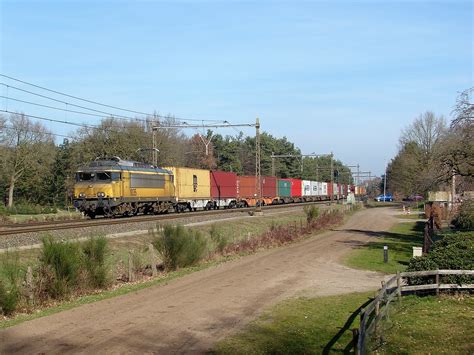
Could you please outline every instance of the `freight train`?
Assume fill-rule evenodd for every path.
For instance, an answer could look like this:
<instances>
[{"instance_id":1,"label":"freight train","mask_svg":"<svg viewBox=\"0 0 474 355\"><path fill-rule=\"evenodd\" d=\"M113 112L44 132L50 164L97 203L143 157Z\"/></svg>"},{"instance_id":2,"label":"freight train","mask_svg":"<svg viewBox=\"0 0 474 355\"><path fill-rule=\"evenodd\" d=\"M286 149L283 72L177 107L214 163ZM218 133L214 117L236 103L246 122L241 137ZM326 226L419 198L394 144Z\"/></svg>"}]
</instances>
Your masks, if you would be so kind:
<instances>
[{"instance_id":1,"label":"freight train","mask_svg":"<svg viewBox=\"0 0 474 355\"><path fill-rule=\"evenodd\" d=\"M264 205L331 200L332 195L334 200L345 198L349 192L355 192L355 187L351 185L311 181L289 178L285 179L268 176L261 176L262 199L259 201L256 195L256 176L239 176L235 173L182 167L169 167L159 168L139 162L127 161L115 158L94 161L76 171L76 181L74 187L74 206L90 218L95 218L98 214L108 217L166 213L170 211L180 212L224 208L251 207L260 204Z\"/></svg>"}]
</instances>

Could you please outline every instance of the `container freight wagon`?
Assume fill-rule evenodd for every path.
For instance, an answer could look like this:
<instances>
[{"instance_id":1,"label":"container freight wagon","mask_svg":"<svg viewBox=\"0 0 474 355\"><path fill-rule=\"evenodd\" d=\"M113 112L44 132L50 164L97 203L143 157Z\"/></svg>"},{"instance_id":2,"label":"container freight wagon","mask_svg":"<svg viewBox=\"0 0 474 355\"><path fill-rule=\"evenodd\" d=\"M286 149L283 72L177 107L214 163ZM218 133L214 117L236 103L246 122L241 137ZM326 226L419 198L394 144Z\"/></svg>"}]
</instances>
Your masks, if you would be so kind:
<instances>
[{"instance_id":1,"label":"container freight wagon","mask_svg":"<svg viewBox=\"0 0 474 355\"><path fill-rule=\"evenodd\" d=\"M277 179L278 183L278 195L279 203L288 203L292 202L291 195L291 183L290 179Z\"/></svg>"},{"instance_id":2,"label":"container freight wagon","mask_svg":"<svg viewBox=\"0 0 474 355\"><path fill-rule=\"evenodd\" d=\"M313 197L312 190L312 185L311 187L312 182L307 180L302 180L302 182L301 187L302 187L301 191L301 195L302 195L304 200L307 201L309 201L311 197L312 195Z\"/></svg>"},{"instance_id":3,"label":"container freight wagon","mask_svg":"<svg viewBox=\"0 0 474 355\"><path fill-rule=\"evenodd\" d=\"M302 200L302 180L293 178L288 179L290 180L291 191L290 191L293 202L301 202Z\"/></svg>"},{"instance_id":4,"label":"container freight wagon","mask_svg":"<svg viewBox=\"0 0 474 355\"><path fill-rule=\"evenodd\" d=\"M262 189L262 197L263 197L266 204L269 204L276 203L277 193L277 178L272 176L263 176L261 177Z\"/></svg>"},{"instance_id":5,"label":"container freight wagon","mask_svg":"<svg viewBox=\"0 0 474 355\"><path fill-rule=\"evenodd\" d=\"M312 181L311 182L311 194L313 201L315 201L320 200L319 195L320 182Z\"/></svg>"},{"instance_id":6,"label":"container freight wagon","mask_svg":"<svg viewBox=\"0 0 474 355\"><path fill-rule=\"evenodd\" d=\"M326 182L322 182L318 183L318 197L322 200L327 200L329 197L329 193L328 188L329 184Z\"/></svg>"},{"instance_id":7,"label":"container freight wagon","mask_svg":"<svg viewBox=\"0 0 474 355\"><path fill-rule=\"evenodd\" d=\"M231 172L217 171L210 171L211 196L212 202L212 208L217 208L221 207L228 208L233 208L237 206L237 175Z\"/></svg>"},{"instance_id":8,"label":"container freight wagon","mask_svg":"<svg viewBox=\"0 0 474 355\"><path fill-rule=\"evenodd\" d=\"M237 203L238 207L256 206L257 202L256 190L257 184L257 178L254 176L237 176ZM274 203L276 197L277 187L276 178L268 176L261 176L262 205L268 205Z\"/></svg>"},{"instance_id":9,"label":"container freight wagon","mask_svg":"<svg viewBox=\"0 0 474 355\"><path fill-rule=\"evenodd\" d=\"M211 197L211 187L209 170L191 168L181 167L168 167L165 169L172 171L174 178L175 195L177 199L177 203L174 209L178 212L184 212L185 210L194 211L198 209L211 209L213 205Z\"/></svg>"}]
</instances>

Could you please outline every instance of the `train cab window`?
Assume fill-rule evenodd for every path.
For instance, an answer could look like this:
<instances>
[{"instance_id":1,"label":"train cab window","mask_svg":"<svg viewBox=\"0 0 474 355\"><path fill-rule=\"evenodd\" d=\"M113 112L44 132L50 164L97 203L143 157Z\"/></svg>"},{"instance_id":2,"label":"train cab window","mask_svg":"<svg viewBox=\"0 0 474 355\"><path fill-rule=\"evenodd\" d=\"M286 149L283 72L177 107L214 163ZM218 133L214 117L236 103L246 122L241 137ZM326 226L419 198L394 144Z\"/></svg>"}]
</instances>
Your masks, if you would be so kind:
<instances>
[{"instance_id":1,"label":"train cab window","mask_svg":"<svg viewBox=\"0 0 474 355\"><path fill-rule=\"evenodd\" d=\"M198 182L197 175L193 175L193 192L197 192L198 184Z\"/></svg>"},{"instance_id":2,"label":"train cab window","mask_svg":"<svg viewBox=\"0 0 474 355\"><path fill-rule=\"evenodd\" d=\"M110 181L111 179L111 173L109 172L101 172L97 173L97 181L102 181L102 182L106 181Z\"/></svg>"},{"instance_id":3,"label":"train cab window","mask_svg":"<svg viewBox=\"0 0 474 355\"><path fill-rule=\"evenodd\" d=\"M113 172L112 171L111 176L112 181L120 181L121 177L121 176L120 172Z\"/></svg>"},{"instance_id":4,"label":"train cab window","mask_svg":"<svg viewBox=\"0 0 474 355\"><path fill-rule=\"evenodd\" d=\"M95 176L95 174L93 173L84 172L80 172L76 174L76 180L77 182L86 181L93 181Z\"/></svg>"}]
</instances>

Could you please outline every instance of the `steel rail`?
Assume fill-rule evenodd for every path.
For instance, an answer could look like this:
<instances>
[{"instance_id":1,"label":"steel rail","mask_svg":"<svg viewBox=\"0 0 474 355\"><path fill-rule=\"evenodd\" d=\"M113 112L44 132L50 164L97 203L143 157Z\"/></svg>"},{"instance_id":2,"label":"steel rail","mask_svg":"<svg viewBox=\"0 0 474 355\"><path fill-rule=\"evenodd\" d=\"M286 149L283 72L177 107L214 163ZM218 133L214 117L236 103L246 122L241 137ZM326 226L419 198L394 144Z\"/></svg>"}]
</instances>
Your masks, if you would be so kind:
<instances>
[{"instance_id":1,"label":"steel rail","mask_svg":"<svg viewBox=\"0 0 474 355\"><path fill-rule=\"evenodd\" d=\"M59 230L91 227L113 225L119 224L162 221L185 218L196 216L208 216L226 214L240 212L242 213L247 212L254 211L254 207L248 207L244 208L203 211L198 211L186 213L178 213L164 214L149 216L150 215L142 216L117 218L113 219L108 218L104 218L97 220L65 221L49 222L39 222L42 224L30 225L26 224L21 226L0 230L0 236L11 235L26 233L32 233ZM315 202L308 202L291 204L271 205L261 207L266 210L282 208L289 208L308 205L325 204L329 201L317 201Z\"/></svg>"}]
</instances>

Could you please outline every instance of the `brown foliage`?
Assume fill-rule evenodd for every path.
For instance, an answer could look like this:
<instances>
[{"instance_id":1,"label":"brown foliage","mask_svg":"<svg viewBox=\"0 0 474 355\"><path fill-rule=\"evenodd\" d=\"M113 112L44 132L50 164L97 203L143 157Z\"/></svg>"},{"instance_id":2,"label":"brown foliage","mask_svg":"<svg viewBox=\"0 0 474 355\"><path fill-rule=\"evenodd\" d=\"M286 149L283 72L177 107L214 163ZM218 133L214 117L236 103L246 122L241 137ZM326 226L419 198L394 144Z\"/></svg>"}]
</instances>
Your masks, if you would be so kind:
<instances>
[{"instance_id":1,"label":"brown foliage","mask_svg":"<svg viewBox=\"0 0 474 355\"><path fill-rule=\"evenodd\" d=\"M320 215L318 219L312 222L304 225L295 223L284 226L277 226L266 232L256 237L249 238L232 243L225 247L222 252L224 255L244 253L247 252L254 252L260 249L268 248L285 245L295 241L301 239L306 235L337 225L342 221L344 214L340 211L334 210L332 211L326 211Z\"/></svg>"}]
</instances>

